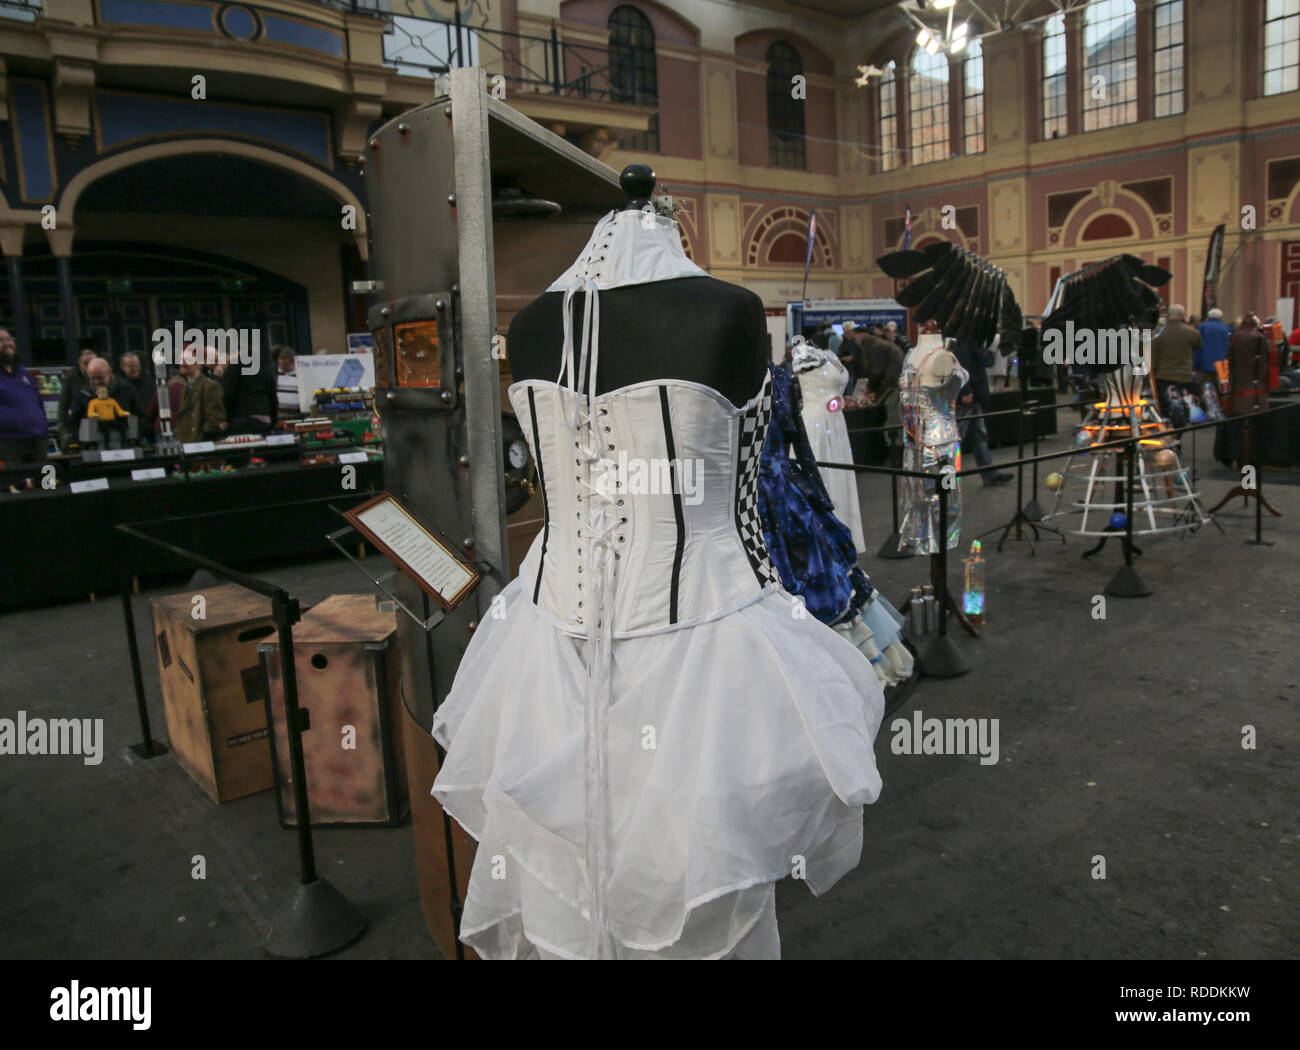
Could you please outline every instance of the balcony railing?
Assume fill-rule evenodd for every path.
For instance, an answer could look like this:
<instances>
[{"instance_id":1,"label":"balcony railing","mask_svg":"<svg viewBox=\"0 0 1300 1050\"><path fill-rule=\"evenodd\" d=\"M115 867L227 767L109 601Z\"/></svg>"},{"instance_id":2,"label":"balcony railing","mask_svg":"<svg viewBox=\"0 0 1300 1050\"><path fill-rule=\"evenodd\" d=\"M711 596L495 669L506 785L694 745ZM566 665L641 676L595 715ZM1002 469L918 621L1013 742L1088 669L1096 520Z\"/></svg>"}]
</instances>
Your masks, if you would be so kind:
<instances>
[{"instance_id":1,"label":"balcony railing","mask_svg":"<svg viewBox=\"0 0 1300 1050\"><path fill-rule=\"evenodd\" d=\"M21 21L32 22L35 18L43 13L43 5L42 0L0 0L0 17Z\"/></svg>"},{"instance_id":2,"label":"balcony railing","mask_svg":"<svg viewBox=\"0 0 1300 1050\"><path fill-rule=\"evenodd\" d=\"M522 34L472 25L457 11L450 19L428 18L408 13L418 6L415 0L317 0L332 8L389 19L389 29L384 38L385 63L394 66L403 76L432 77L454 68L473 66L484 68L489 75L500 75L517 90L568 96L600 101L632 102L639 97L635 63L599 45L562 41L554 28L548 36ZM421 5L427 14L435 13L427 2Z\"/></svg>"},{"instance_id":3,"label":"balcony railing","mask_svg":"<svg viewBox=\"0 0 1300 1050\"><path fill-rule=\"evenodd\" d=\"M324 7L385 20L384 61L401 75L430 78L454 68L478 66L490 75L501 75L512 90L628 104L646 103L637 78L635 56L630 50L562 40L554 27L548 36L514 33L467 23L459 9L449 20L437 17L429 0L312 0ZM0 0L0 16L30 22L43 13L43 0ZM406 13L418 9L434 18Z\"/></svg>"}]
</instances>

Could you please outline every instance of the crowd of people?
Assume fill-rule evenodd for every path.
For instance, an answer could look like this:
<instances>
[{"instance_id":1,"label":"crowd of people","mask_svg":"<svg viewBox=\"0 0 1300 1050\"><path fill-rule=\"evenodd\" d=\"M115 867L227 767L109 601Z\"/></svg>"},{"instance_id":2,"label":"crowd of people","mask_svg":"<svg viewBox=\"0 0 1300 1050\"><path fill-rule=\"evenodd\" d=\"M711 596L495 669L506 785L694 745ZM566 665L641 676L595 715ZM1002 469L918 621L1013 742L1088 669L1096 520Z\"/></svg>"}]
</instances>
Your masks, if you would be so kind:
<instances>
[{"instance_id":1,"label":"crowd of people","mask_svg":"<svg viewBox=\"0 0 1300 1050\"><path fill-rule=\"evenodd\" d=\"M193 345L182 351L181 362L165 386L174 436L183 443L217 438L230 434L268 434L279 420L299 414L294 350L286 346L274 346L269 359L258 359L250 364L226 363L216 348ZM101 427L128 429L146 444L162 435L164 427L163 410L152 361L134 352L121 353L115 370L109 360L86 348L64 378L54 425L61 449L84 440L83 420L92 419ZM29 371L18 361L17 346L10 332L0 329L0 464L36 464L46 460L50 427L39 388Z\"/></svg>"},{"instance_id":2,"label":"crowd of people","mask_svg":"<svg viewBox=\"0 0 1300 1050\"><path fill-rule=\"evenodd\" d=\"M1259 361L1260 383L1266 390L1292 386L1300 387L1300 373L1293 369L1293 363L1300 363L1300 325L1288 335L1275 317L1269 316L1262 322L1254 312L1243 313L1231 326L1224 320L1222 309L1211 308L1203 321L1188 317L1183 305L1171 305L1164 330L1152 340L1150 368L1162 415L1177 423L1182 421L1184 400L1189 396L1201 402L1208 383L1211 391L1217 391L1232 361L1239 372L1254 372L1253 362Z\"/></svg>"}]
</instances>

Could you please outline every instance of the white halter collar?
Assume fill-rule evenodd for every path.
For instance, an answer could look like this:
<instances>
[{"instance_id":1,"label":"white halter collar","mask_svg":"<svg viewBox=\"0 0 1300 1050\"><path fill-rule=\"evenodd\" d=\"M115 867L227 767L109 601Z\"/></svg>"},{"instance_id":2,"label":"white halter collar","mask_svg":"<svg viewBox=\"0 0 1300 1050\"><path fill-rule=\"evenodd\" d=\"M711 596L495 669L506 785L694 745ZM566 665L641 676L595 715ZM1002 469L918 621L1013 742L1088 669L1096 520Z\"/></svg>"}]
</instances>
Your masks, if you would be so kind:
<instances>
[{"instance_id":1,"label":"white halter collar","mask_svg":"<svg viewBox=\"0 0 1300 1050\"><path fill-rule=\"evenodd\" d=\"M599 290L676 278L708 276L707 272L685 257L677 222L648 210L636 211L612 211L600 220L587 244L576 260L547 290L552 292L583 288L590 282Z\"/></svg>"}]
</instances>

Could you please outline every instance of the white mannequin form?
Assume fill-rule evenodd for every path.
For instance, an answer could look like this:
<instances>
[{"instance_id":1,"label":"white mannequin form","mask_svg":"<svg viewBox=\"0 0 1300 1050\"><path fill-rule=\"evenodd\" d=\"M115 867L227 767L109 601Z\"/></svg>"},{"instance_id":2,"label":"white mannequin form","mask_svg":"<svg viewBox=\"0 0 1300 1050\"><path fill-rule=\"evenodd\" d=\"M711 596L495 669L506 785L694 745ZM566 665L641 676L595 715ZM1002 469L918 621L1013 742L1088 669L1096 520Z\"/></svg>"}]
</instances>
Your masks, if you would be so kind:
<instances>
[{"instance_id":1,"label":"white mannequin form","mask_svg":"<svg viewBox=\"0 0 1300 1050\"><path fill-rule=\"evenodd\" d=\"M944 337L938 333L923 333L918 336L917 345L910 350L904 362L904 368L914 366L918 369L920 384L927 387L936 387L945 384L957 366L957 360L952 353L944 349Z\"/></svg>"}]
</instances>

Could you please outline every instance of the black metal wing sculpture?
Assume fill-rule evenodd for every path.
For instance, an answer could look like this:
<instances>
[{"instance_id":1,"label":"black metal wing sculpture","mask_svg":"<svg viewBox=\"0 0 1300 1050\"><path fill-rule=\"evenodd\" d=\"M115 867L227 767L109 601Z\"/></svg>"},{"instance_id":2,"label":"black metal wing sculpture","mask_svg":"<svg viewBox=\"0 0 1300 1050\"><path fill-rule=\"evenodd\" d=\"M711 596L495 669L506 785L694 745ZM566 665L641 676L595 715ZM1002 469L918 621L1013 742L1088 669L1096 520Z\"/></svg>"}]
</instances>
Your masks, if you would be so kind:
<instances>
[{"instance_id":1,"label":"black metal wing sculpture","mask_svg":"<svg viewBox=\"0 0 1300 1050\"><path fill-rule=\"evenodd\" d=\"M1068 333L1067 325L1072 323L1075 332L1089 331L1096 335L1103 331L1119 331L1129 329L1150 330L1153 338L1164 329L1166 305L1156 289L1168 283L1173 275L1163 268L1150 264L1131 254L1119 254L1063 276L1041 324L1044 338L1051 332ZM1119 366L1111 363L1084 365L1076 369L1094 376Z\"/></svg>"},{"instance_id":2,"label":"black metal wing sculpture","mask_svg":"<svg viewBox=\"0 0 1300 1050\"><path fill-rule=\"evenodd\" d=\"M999 334L1003 346L1014 346L1023 325L1023 315L1007 282L1004 271L964 248L942 240L918 250L897 251L878 257L877 264L893 279L909 279L909 283L894 296L897 303L912 310L914 319L920 324L936 321L944 337L985 347Z\"/></svg>"}]
</instances>

